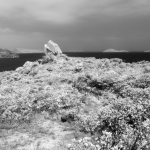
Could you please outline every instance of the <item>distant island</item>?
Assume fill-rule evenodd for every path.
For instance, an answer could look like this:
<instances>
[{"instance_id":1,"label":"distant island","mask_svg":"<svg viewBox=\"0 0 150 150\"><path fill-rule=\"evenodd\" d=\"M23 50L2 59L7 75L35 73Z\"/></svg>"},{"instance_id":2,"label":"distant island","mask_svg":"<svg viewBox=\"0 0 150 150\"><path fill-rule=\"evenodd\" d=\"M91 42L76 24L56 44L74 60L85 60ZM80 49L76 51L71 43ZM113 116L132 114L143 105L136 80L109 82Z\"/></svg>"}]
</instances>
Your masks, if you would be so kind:
<instances>
[{"instance_id":1,"label":"distant island","mask_svg":"<svg viewBox=\"0 0 150 150\"><path fill-rule=\"evenodd\" d=\"M126 50L118 50L112 49L108 49L103 51L104 52L129 52Z\"/></svg>"},{"instance_id":2,"label":"distant island","mask_svg":"<svg viewBox=\"0 0 150 150\"><path fill-rule=\"evenodd\" d=\"M15 53L15 51L7 49L4 49L0 48L0 58L15 58L19 57L18 54Z\"/></svg>"},{"instance_id":3,"label":"distant island","mask_svg":"<svg viewBox=\"0 0 150 150\"><path fill-rule=\"evenodd\" d=\"M148 51L143 51L146 52L150 52L150 50L146 50Z\"/></svg>"}]
</instances>

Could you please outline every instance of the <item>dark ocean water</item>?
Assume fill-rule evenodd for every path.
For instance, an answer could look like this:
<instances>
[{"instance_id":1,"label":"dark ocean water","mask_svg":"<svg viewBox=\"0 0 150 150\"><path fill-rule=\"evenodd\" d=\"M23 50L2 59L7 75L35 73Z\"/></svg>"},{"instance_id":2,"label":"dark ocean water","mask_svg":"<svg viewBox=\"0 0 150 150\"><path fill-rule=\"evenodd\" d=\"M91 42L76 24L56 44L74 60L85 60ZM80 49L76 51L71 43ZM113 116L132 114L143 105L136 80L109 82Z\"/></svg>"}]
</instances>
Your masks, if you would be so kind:
<instances>
[{"instance_id":1,"label":"dark ocean water","mask_svg":"<svg viewBox=\"0 0 150 150\"><path fill-rule=\"evenodd\" d=\"M35 61L42 58L42 56L43 56L45 55L40 53L38 54L21 54L20 53L19 58L0 58L0 72L5 71L15 70L17 68L21 66L27 61Z\"/></svg>"},{"instance_id":2,"label":"dark ocean water","mask_svg":"<svg viewBox=\"0 0 150 150\"><path fill-rule=\"evenodd\" d=\"M69 53L64 53L71 57L94 57L98 59L106 58L110 59L111 58L118 58L122 59L126 62L131 62L129 63L136 62L145 60L146 61L150 61L150 53L142 52L136 52L114 53L107 53L87 52L88 53L80 52L76 52L72 53L68 52ZM34 54L22 54L18 55L21 57L17 58L0 58L0 72L5 71L15 70L17 68L21 66L27 61L35 61L42 58L43 55L44 57L44 54L38 53Z\"/></svg>"}]
</instances>

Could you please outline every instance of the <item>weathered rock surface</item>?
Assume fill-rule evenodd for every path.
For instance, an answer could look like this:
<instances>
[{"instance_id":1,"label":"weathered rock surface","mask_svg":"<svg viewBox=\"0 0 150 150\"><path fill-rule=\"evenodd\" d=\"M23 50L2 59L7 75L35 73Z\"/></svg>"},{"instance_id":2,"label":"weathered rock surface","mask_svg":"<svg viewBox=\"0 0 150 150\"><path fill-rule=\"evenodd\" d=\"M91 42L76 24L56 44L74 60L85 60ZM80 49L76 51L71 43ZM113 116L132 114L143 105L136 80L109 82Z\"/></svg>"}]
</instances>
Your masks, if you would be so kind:
<instances>
[{"instance_id":1,"label":"weathered rock surface","mask_svg":"<svg viewBox=\"0 0 150 150\"><path fill-rule=\"evenodd\" d=\"M58 55L62 54L62 52L58 45L59 44L57 44L50 40L47 44L44 45L44 51L47 57L48 56L60 56Z\"/></svg>"}]
</instances>

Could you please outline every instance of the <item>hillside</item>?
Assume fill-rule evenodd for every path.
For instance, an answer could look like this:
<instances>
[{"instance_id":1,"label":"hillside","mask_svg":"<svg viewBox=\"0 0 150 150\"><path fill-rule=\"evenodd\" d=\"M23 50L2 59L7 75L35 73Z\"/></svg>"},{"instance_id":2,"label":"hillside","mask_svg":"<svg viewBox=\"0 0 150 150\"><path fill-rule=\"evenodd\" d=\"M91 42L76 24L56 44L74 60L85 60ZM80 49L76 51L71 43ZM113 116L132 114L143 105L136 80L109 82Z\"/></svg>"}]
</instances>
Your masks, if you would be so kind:
<instances>
[{"instance_id":1,"label":"hillside","mask_svg":"<svg viewBox=\"0 0 150 150\"><path fill-rule=\"evenodd\" d=\"M1 49L0 47L0 58L15 58L19 56L15 53L15 51L7 49Z\"/></svg>"},{"instance_id":2,"label":"hillside","mask_svg":"<svg viewBox=\"0 0 150 150\"><path fill-rule=\"evenodd\" d=\"M18 68L14 71L0 72L0 150L34 150L36 149L41 150L137 150L150 149L150 66L150 62L126 63L119 59L109 59L79 58L69 57L63 55L53 58L45 57L35 62L26 62L23 66Z\"/></svg>"}]
</instances>

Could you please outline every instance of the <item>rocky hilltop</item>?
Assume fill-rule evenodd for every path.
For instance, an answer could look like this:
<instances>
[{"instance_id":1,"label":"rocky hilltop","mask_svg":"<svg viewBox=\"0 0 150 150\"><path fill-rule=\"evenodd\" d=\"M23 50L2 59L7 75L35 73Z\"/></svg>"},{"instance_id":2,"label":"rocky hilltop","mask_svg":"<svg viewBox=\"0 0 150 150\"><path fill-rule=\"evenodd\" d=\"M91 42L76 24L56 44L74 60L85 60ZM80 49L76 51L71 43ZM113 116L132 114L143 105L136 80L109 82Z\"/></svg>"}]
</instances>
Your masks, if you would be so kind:
<instances>
[{"instance_id":1,"label":"rocky hilltop","mask_svg":"<svg viewBox=\"0 0 150 150\"><path fill-rule=\"evenodd\" d=\"M19 56L15 53L15 51L7 49L0 49L0 58L15 58Z\"/></svg>"},{"instance_id":2,"label":"rocky hilltop","mask_svg":"<svg viewBox=\"0 0 150 150\"><path fill-rule=\"evenodd\" d=\"M86 150L96 150L100 149L111 150L132 149L141 150L145 148L149 149L150 125L150 66L150 62L126 63L119 59L104 59L67 57L66 55L62 54L57 55L55 49L52 49L56 55L52 56L48 54L41 59L34 62L27 62L21 67L13 71L1 72L0 75L0 150L9 150L13 148L15 150L36 150L77 150L81 149ZM47 51L51 51L50 46Z\"/></svg>"}]
</instances>

